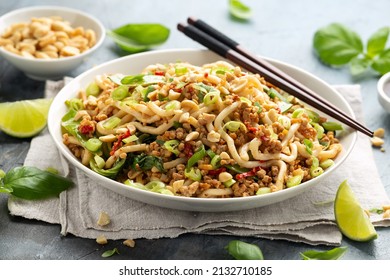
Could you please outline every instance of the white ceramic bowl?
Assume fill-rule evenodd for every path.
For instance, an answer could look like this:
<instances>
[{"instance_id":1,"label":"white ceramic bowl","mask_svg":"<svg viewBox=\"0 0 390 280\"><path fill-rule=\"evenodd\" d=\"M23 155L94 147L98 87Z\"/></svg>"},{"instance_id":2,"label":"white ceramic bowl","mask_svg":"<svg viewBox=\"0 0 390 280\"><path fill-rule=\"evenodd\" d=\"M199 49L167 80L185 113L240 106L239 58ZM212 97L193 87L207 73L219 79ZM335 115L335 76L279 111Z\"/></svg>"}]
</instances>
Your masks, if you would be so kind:
<instances>
[{"instance_id":1,"label":"white ceramic bowl","mask_svg":"<svg viewBox=\"0 0 390 280\"><path fill-rule=\"evenodd\" d=\"M342 152L337 158L334 165L327 170L320 176L298 186L273 193L258 196L235 198L192 198L163 195L130 187L102 176L82 165L62 142L61 123L61 118L68 111L64 103L68 99L75 97L80 88L84 88L99 74L121 73L126 74L136 74L149 64L185 61L197 65L213 62L224 59L208 50L165 50L163 51L155 51L123 57L100 65L80 75L62 89L52 103L48 118L48 128L61 154L65 156L70 163L80 169L93 180L101 186L123 195L139 201L163 207L182 210L209 212L234 211L255 208L275 203L293 197L314 186L338 168L350 152L356 140L356 132L347 128L341 136L341 142L344 148ZM352 109L342 96L322 80L296 67L278 61L268 60L272 63L323 96L348 114L353 116Z\"/></svg>"},{"instance_id":2,"label":"white ceramic bowl","mask_svg":"<svg viewBox=\"0 0 390 280\"><path fill-rule=\"evenodd\" d=\"M28 22L34 17L39 17L60 16L64 19L70 22L72 27L82 26L86 29L91 29L95 31L96 37L96 44L88 50L80 54L75 56L57 59L35 59L23 57L8 51L0 47L0 53L4 58L31 78L41 80L50 79L54 79L62 77L70 71L74 69L82 63L86 57L90 55L100 47L105 37L105 29L101 22L96 18L81 11L73 9L57 6L33 6L12 11L0 17L0 34L3 34L7 27L15 23Z\"/></svg>"},{"instance_id":3,"label":"white ceramic bowl","mask_svg":"<svg viewBox=\"0 0 390 280\"><path fill-rule=\"evenodd\" d=\"M390 72L388 73L387 73L380 78L377 84L378 98L378 100L382 107L389 113L390 113Z\"/></svg>"}]
</instances>

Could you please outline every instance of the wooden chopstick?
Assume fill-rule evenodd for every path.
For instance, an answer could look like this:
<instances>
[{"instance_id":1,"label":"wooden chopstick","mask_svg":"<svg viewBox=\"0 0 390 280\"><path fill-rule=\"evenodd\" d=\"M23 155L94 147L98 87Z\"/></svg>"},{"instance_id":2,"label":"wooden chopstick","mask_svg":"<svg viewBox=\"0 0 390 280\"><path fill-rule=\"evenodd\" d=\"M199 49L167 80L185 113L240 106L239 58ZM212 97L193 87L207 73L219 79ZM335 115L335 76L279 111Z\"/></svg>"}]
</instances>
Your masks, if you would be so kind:
<instances>
[{"instance_id":1,"label":"wooden chopstick","mask_svg":"<svg viewBox=\"0 0 390 280\"><path fill-rule=\"evenodd\" d=\"M253 73L257 73L264 77L267 81L298 98L302 101L312 106L345 124L371 137L373 136L373 132L344 113L326 100L292 78L266 61L253 55L246 51L239 44L213 28L204 22L190 17L188 21L191 25L178 24L178 29L186 35L196 41L200 43L211 50Z\"/></svg>"}]
</instances>

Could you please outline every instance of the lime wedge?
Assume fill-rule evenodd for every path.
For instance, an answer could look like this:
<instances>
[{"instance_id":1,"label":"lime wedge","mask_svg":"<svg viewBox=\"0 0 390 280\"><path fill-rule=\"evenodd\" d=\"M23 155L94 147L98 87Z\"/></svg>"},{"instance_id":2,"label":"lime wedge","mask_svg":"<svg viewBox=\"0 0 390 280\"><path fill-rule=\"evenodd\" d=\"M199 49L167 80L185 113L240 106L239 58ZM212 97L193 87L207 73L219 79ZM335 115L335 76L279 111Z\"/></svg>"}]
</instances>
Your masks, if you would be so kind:
<instances>
[{"instance_id":1,"label":"lime wedge","mask_svg":"<svg viewBox=\"0 0 390 280\"><path fill-rule=\"evenodd\" d=\"M33 136L37 134L46 126L48 112L52 99L35 99L33 100L27 100L21 101L0 103L0 130L4 131L5 133L15 137L24 138Z\"/></svg>"},{"instance_id":2,"label":"lime wedge","mask_svg":"<svg viewBox=\"0 0 390 280\"><path fill-rule=\"evenodd\" d=\"M377 233L368 216L356 198L351 188L347 182L347 179L340 184L337 192L334 207L335 218L337 223L340 230L344 235L352 240L359 241L369 241L377 238Z\"/></svg>"}]
</instances>

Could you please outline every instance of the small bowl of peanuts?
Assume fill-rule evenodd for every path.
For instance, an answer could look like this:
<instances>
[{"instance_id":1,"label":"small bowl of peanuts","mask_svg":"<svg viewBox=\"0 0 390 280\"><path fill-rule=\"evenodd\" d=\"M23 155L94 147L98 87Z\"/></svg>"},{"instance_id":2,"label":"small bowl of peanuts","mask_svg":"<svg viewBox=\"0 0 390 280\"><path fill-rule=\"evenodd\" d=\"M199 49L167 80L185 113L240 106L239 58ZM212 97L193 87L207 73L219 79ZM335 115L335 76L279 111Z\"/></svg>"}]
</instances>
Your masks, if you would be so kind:
<instances>
[{"instance_id":1,"label":"small bowl of peanuts","mask_svg":"<svg viewBox=\"0 0 390 280\"><path fill-rule=\"evenodd\" d=\"M61 78L72 70L79 66L85 59L100 47L104 40L105 36L105 28L99 20L90 15L78 10L56 6L33 6L12 11L0 17L0 52L1 56L14 66L22 71L29 77L37 80L56 79Z\"/></svg>"}]
</instances>

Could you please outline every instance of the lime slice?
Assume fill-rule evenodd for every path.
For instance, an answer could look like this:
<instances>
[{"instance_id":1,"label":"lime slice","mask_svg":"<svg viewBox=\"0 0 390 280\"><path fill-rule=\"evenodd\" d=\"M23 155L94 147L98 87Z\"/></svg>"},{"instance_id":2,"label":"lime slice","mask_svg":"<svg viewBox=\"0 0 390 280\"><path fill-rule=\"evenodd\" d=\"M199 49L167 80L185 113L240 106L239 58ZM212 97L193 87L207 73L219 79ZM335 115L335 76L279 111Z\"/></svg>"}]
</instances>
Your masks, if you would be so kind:
<instances>
[{"instance_id":1,"label":"lime slice","mask_svg":"<svg viewBox=\"0 0 390 280\"><path fill-rule=\"evenodd\" d=\"M340 184L337 192L334 207L335 218L337 223L340 230L344 235L352 240L359 241L369 241L377 238L377 233L369 218L369 217L359 203L346 180Z\"/></svg>"},{"instance_id":2,"label":"lime slice","mask_svg":"<svg viewBox=\"0 0 390 280\"><path fill-rule=\"evenodd\" d=\"M6 133L12 136L21 138L33 136L37 134L46 126L48 112L52 99L35 99L33 100L27 100L21 101L0 103L0 129Z\"/></svg>"}]
</instances>

